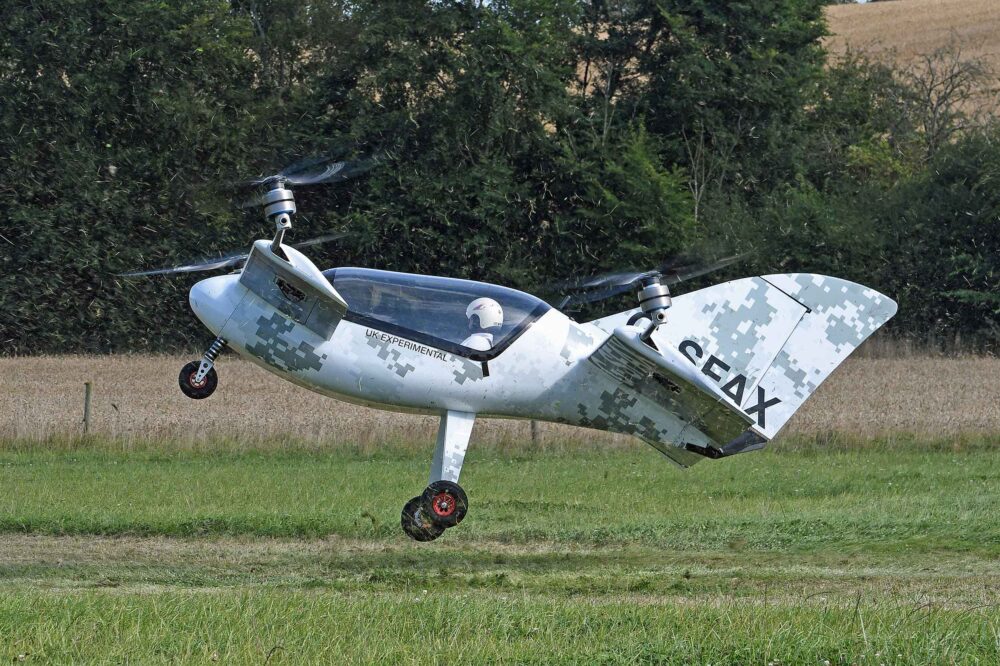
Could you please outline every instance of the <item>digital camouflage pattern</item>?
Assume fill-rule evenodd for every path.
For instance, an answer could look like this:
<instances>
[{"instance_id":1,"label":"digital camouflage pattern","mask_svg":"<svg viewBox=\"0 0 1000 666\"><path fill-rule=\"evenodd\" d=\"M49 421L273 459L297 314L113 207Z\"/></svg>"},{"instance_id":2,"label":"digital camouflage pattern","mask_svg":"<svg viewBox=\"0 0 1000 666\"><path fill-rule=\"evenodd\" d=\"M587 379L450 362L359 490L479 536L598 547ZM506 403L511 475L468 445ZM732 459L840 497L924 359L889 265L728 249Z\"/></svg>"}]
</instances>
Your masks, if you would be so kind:
<instances>
[{"instance_id":1,"label":"digital camouflage pattern","mask_svg":"<svg viewBox=\"0 0 1000 666\"><path fill-rule=\"evenodd\" d=\"M634 435L655 446L679 466L755 448L772 438L837 365L895 312L895 302L872 290L837 278L794 273L741 279L675 297L666 322L652 336L652 347L639 339L645 322L626 325L634 310L587 323L576 323L551 309L535 319L509 347L486 363L404 338L404 334L391 334L344 319L324 338L300 311L274 308L272 285L231 275L208 279L191 291L198 316L233 349L294 382L330 396L383 408L443 416L431 477L457 480L475 415L545 420ZM337 311L340 297L331 286L309 282L316 305ZM299 254L292 269L311 282L323 276ZM270 251L257 244L254 251Z\"/></svg>"}]
</instances>

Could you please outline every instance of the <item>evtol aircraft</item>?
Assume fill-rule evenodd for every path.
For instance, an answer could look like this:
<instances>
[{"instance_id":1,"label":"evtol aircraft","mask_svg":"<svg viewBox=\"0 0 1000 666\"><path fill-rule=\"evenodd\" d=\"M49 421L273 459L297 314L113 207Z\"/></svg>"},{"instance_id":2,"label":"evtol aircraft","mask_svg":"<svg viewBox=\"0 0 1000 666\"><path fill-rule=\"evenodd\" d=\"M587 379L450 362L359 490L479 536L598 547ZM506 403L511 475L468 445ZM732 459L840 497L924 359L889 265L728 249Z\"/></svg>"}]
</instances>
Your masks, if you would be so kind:
<instances>
[{"instance_id":1,"label":"evtol aircraft","mask_svg":"<svg viewBox=\"0 0 1000 666\"><path fill-rule=\"evenodd\" d=\"M236 272L204 279L193 286L188 300L195 314L216 337L202 358L182 367L179 386L191 399L207 399L219 384L214 362L225 347L290 382L337 399L381 409L438 415L440 423L426 488L403 506L400 522L406 535L427 542L462 521L468 510L468 495L458 483L475 419L479 416L549 421L632 435L650 444L680 467L763 448L840 363L896 312L896 302L877 291L836 277L801 273L747 277L671 297L668 287L678 276L661 271L606 276L575 287L585 301L633 290L637 299L634 309L580 323L539 298L510 288L468 280L349 267L321 271L297 248L283 241L296 209L291 187L334 181L348 171L346 162L314 161L253 182L263 192L257 201L277 230L273 239L255 241L250 252L199 264L123 274L134 276L236 267Z\"/></svg>"}]
</instances>

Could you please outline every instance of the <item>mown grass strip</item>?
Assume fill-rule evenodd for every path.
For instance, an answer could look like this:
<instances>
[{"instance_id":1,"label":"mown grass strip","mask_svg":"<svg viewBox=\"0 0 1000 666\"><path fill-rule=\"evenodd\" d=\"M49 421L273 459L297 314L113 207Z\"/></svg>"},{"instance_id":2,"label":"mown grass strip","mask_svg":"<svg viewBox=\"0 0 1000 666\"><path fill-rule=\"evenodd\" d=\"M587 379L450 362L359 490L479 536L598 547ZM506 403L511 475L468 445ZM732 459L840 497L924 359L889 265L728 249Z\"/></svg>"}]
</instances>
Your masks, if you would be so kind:
<instances>
[{"instance_id":1,"label":"mown grass strip","mask_svg":"<svg viewBox=\"0 0 1000 666\"><path fill-rule=\"evenodd\" d=\"M716 604L689 604L620 598L553 600L515 593L453 594L419 590L395 594L288 590L242 591L209 591L198 594L157 591L125 592L104 590L67 595L38 591L21 591L0 595L0 632L6 639L1 657L97 663L150 663L216 660L233 663L426 663L430 661L460 663L705 663L864 664L995 663L1000 656L996 643L997 615L985 609L955 610L860 598L818 607L721 597Z\"/></svg>"},{"instance_id":2,"label":"mown grass strip","mask_svg":"<svg viewBox=\"0 0 1000 666\"><path fill-rule=\"evenodd\" d=\"M989 450L948 451L920 449L883 456L864 451L777 450L703 463L688 471L675 470L656 453L645 449L633 452L550 453L516 459L481 450L470 453L462 480L471 497L471 513L462 526L443 537L456 542L484 540L511 543L548 541L586 545L640 544L670 550L720 549L807 552L835 548L843 552L965 552L1000 555L1000 515L994 509L1000 489L1000 460ZM368 456L339 451L330 453L129 455L104 452L40 452L0 453L0 531L28 533L122 535L244 535L316 538L329 535L392 542L403 538L398 527L398 509L424 485L428 458L413 454Z\"/></svg>"}]
</instances>

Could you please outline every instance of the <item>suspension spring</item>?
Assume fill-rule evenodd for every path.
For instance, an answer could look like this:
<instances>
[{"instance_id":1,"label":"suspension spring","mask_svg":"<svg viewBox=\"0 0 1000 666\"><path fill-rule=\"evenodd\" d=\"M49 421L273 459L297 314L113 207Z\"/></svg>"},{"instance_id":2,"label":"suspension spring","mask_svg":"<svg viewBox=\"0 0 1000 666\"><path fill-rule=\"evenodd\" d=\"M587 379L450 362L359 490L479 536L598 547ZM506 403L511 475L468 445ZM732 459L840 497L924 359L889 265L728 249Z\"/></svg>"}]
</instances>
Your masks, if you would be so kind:
<instances>
[{"instance_id":1,"label":"suspension spring","mask_svg":"<svg viewBox=\"0 0 1000 666\"><path fill-rule=\"evenodd\" d=\"M226 344L225 340L221 337L217 337L204 354L204 358L208 363L213 363L224 348Z\"/></svg>"}]
</instances>

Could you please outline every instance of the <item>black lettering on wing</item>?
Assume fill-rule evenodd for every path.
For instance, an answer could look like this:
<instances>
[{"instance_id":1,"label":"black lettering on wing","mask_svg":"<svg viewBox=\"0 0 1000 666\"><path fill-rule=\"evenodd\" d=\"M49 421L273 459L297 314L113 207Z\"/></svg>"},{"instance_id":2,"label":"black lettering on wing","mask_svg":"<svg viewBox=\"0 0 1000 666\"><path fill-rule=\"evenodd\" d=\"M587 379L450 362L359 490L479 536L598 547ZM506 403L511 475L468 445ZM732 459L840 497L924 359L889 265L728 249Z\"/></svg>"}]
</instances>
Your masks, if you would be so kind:
<instances>
[{"instance_id":1,"label":"black lettering on wing","mask_svg":"<svg viewBox=\"0 0 1000 666\"><path fill-rule=\"evenodd\" d=\"M782 401L778 398L767 399L763 387L757 386L757 404L750 408L744 411L749 415L757 414L757 423L761 428L765 427L765 410L769 407L774 406Z\"/></svg>"},{"instance_id":2,"label":"black lettering on wing","mask_svg":"<svg viewBox=\"0 0 1000 666\"><path fill-rule=\"evenodd\" d=\"M691 340L685 340L679 344L678 350L692 363L697 366L698 364L697 359L701 359L704 354L703 350L699 344Z\"/></svg>"},{"instance_id":3,"label":"black lettering on wing","mask_svg":"<svg viewBox=\"0 0 1000 666\"><path fill-rule=\"evenodd\" d=\"M727 372L730 370L730 366L714 355L711 355L702 369L703 374L704 374L718 382L722 379L722 375L714 373L714 368L720 368L723 372Z\"/></svg>"},{"instance_id":4,"label":"black lettering on wing","mask_svg":"<svg viewBox=\"0 0 1000 666\"><path fill-rule=\"evenodd\" d=\"M731 380L721 387L722 392L733 400L737 406L741 406L747 380L746 376L742 374L738 374Z\"/></svg>"}]
</instances>

